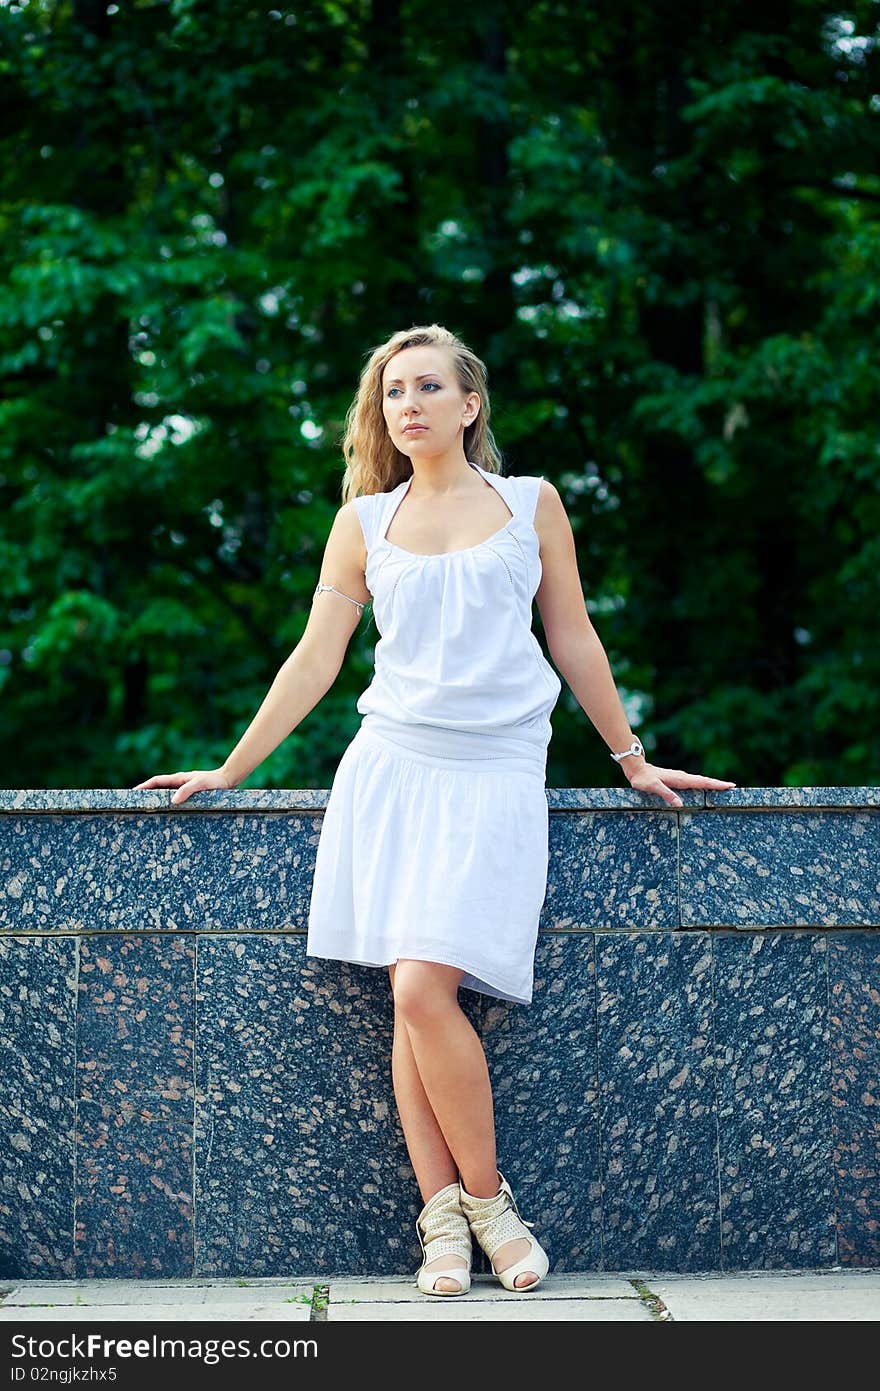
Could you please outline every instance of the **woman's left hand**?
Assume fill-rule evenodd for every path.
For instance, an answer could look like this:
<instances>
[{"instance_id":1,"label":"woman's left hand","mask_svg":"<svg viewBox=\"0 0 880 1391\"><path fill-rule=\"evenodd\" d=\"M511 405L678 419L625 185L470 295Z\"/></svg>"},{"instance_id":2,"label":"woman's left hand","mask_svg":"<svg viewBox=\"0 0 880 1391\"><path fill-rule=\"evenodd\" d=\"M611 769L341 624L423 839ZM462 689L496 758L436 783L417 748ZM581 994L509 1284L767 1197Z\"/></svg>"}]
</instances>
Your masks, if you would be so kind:
<instances>
[{"instance_id":1,"label":"woman's left hand","mask_svg":"<svg viewBox=\"0 0 880 1391\"><path fill-rule=\"evenodd\" d=\"M635 771L629 779L630 785L638 790L658 795L671 806L681 806L682 802L672 789L677 788L708 788L716 790L727 790L738 785L734 782L686 772L680 769L670 769L647 763Z\"/></svg>"}]
</instances>

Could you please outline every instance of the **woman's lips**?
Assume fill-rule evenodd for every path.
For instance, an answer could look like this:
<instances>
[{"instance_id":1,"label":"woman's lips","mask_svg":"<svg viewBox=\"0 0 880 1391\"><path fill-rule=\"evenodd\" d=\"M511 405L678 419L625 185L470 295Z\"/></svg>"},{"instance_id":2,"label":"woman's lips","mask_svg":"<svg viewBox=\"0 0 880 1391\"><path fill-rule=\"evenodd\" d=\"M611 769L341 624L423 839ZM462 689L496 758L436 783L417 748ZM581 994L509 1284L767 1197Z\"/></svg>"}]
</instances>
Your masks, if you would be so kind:
<instances>
[{"instance_id":1,"label":"woman's lips","mask_svg":"<svg viewBox=\"0 0 880 1391\"><path fill-rule=\"evenodd\" d=\"M427 428L422 425L413 425L405 427L404 433L416 433L424 430Z\"/></svg>"}]
</instances>

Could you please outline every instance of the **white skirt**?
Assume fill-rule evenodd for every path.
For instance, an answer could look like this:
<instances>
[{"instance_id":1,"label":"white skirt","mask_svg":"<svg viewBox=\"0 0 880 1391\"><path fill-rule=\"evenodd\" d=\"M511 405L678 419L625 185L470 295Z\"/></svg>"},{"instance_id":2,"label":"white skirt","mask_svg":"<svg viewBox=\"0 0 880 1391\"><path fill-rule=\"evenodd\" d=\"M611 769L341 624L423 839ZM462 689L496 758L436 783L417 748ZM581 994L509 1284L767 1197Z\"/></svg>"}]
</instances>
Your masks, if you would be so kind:
<instances>
[{"instance_id":1,"label":"white skirt","mask_svg":"<svg viewBox=\"0 0 880 1391\"><path fill-rule=\"evenodd\" d=\"M463 969L462 987L516 1003L531 1004L537 931L547 886L549 813L545 785L547 747L504 734L476 734L432 726L409 726L368 715L338 763L321 827L309 911L307 955L381 968L403 957L442 963Z\"/></svg>"}]
</instances>

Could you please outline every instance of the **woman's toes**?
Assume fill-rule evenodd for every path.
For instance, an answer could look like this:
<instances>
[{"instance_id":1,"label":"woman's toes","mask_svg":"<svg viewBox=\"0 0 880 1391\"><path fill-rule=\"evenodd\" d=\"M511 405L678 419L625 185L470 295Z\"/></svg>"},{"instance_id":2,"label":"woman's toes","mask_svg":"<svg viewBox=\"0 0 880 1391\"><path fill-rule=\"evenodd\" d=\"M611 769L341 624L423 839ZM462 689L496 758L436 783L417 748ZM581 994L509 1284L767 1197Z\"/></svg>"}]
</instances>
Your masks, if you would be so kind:
<instances>
[{"instance_id":1,"label":"woman's toes","mask_svg":"<svg viewBox=\"0 0 880 1391\"><path fill-rule=\"evenodd\" d=\"M457 1292L461 1290L461 1286L458 1281L449 1277L438 1278L435 1284L435 1288L451 1292Z\"/></svg>"},{"instance_id":2,"label":"woman's toes","mask_svg":"<svg viewBox=\"0 0 880 1391\"><path fill-rule=\"evenodd\" d=\"M528 1238L515 1238L500 1247L492 1263L495 1274L500 1274L511 1265L527 1256L533 1247ZM539 1277L535 1272L525 1271L515 1276L513 1282L515 1288L525 1288L538 1282Z\"/></svg>"}]
</instances>

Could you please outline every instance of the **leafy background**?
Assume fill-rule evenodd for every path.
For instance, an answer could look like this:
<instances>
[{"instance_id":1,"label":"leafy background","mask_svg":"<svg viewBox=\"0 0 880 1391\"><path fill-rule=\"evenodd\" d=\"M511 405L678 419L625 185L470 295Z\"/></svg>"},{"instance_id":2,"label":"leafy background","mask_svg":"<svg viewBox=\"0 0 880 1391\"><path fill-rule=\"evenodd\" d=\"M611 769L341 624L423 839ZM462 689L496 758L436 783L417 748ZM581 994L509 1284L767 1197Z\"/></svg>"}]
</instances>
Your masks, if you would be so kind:
<instances>
[{"instance_id":1,"label":"leafy background","mask_svg":"<svg viewBox=\"0 0 880 1391\"><path fill-rule=\"evenodd\" d=\"M493 425L509 473L542 473L560 488L573 524L585 597L631 720L655 760L753 785L870 784L879 778L880 286L880 85L876 3L593 3L328 2L277 9L226 0L7 4L0 9L0 707L6 786L129 786L153 773L222 763L304 629L327 532L340 501L342 425L365 353L397 328L438 320L461 334L489 364ZM367 609L336 685L244 786L325 787L359 720L354 700L370 679L376 630ZM583 786L622 783L603 743L565 686L555 713L547 784Z\"/></svg>"}]
</instances>

